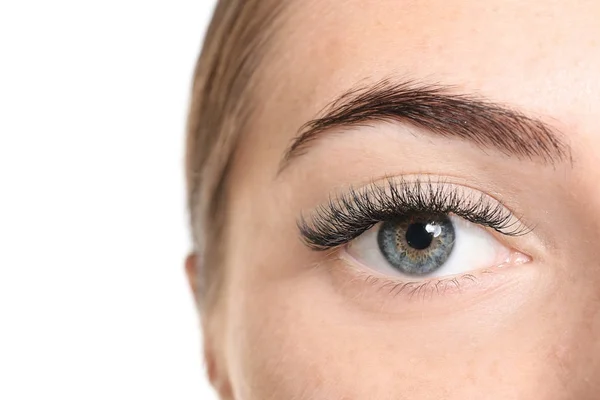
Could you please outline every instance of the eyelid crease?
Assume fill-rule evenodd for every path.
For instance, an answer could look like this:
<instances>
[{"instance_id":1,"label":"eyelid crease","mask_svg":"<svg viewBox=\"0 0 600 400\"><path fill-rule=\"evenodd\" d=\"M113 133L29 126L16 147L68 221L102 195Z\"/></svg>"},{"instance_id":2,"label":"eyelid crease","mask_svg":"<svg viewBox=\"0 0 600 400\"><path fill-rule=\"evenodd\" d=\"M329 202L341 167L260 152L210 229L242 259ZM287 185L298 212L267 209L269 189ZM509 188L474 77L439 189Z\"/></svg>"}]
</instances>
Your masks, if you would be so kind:
<instances>
[{"instance_id":1,"label":"eyelid crease","mask_svg":"<svg viewBox=\"0 0 600 400\"><path fill-rule=\"evenodd\" d=\"M401 217L415 213L452 214L479 225L485 226L507 236L519 236L531 232L532 228L528 227L498 200L477 190L443 180L420 179L408 180L403 177L397 178L386 177L385 184L373 182L359 189L350 187L346 193L329 197L328 202L319 206L307 216L301 215L297 223L303 241L311 249L321 251L341 246L356 238L379 222Z\"/></svg>"}]
</instances>

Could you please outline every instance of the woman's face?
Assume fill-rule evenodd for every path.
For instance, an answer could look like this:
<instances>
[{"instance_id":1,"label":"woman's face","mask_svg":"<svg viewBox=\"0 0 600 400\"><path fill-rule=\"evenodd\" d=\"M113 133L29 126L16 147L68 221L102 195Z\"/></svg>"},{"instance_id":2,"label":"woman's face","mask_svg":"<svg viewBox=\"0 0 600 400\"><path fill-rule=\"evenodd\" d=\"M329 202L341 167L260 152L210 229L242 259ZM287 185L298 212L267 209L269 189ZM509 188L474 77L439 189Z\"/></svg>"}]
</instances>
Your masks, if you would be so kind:
<instances>
[{"instance_id":1,"label":"woman's face","mask_svg":"<svg viewBox=\"0 0 600 400\"><path fill-rule=\"evenodd\" d=\"M593 399L600 390L600 167L600 96L600 3L593 1L392 1L295 1L287 7L260 69L252 117L241 139L228 177L227 222L222 242L228 251L221 266L226 276L217 306L208 317L208 344L218 372L212 377L222 387L230 385L235 399L273 399ZM304 141L290 148L304 123L327 116L302 129Z\"/></svg>"}]
</instances>

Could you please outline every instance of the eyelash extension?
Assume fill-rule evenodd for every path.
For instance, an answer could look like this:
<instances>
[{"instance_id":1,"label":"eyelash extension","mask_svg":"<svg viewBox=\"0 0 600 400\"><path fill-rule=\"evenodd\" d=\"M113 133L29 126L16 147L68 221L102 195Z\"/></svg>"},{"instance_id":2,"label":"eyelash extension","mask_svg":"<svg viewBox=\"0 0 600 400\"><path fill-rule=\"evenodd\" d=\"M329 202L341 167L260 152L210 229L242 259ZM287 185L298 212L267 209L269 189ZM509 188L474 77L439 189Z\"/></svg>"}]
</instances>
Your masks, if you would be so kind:
<instances>
[{"instance_id":1,"label":"eyelash extension","mask_svg":"<svg viewBox=\"0 0 600 400\"><path fill-rule=\"evenodd\" d=\"M507 236L519 236L527 233L531 230L520 222L512 213L496 200L481 193L474 195L469 189L442 181L434 182L430 181L396 179L388 178L387 185L373 183L361 189L350 188L347 193L329 199L328 203L320 206L313 212L309 219L301 216L297 224L304 242L309 248L320 251L331 249L348 243L378 223L420 213L439 214L453 214L475 224L485 226Z\"/></svg>"}]
</instances>

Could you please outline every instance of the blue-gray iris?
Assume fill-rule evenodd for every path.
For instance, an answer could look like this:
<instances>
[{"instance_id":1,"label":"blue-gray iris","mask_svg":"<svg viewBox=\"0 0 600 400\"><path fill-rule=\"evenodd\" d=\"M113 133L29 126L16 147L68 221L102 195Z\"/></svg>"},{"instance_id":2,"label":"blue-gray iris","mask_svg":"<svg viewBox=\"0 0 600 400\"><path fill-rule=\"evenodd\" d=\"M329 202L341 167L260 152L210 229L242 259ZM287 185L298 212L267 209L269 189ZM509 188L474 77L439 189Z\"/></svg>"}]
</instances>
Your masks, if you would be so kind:
<instances>
[{"instance_id":1,"label":"blue-gray iris","mask_svg":"<svg viewBox=\"0 0 600 400\"><path fill-rule=\"evenodd\" d=\"M396 220L384 222L378 233L378 244L383 255L390 264L404 274L416 276L421 276L429 274L437 270L446 262L452 251L455 240L455 231L452 223L447 215L437 215L423 214Z\"/></svg>"}]
</instances>

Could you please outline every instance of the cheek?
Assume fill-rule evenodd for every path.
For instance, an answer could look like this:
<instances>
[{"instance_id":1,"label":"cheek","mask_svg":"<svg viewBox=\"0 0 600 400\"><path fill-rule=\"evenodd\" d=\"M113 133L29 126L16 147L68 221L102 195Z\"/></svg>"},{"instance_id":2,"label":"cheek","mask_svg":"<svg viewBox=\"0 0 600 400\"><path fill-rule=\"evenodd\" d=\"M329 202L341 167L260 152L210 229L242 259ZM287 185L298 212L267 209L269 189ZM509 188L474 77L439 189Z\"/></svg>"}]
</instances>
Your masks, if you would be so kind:
<instances>
[{"instance_id":1,"label":"cheek","mask_svg":"<svg viewBox=\"0 0 600 400\"><path fill-rule=\"evenodd\" d=\"M496 398L522 398L563 399L562 394L578 392L600 369L590 354L598 332L584 314L582 304L589 299L589 293L573 290L570 285L531 285L522 290L507 289L468 309L429 313L427 303L421 305L423 312L419 315L403 316L402 312L383 314L359 308L338 289L326 268L316 268L295 276L265 279L261 265L245 264L237 278L232 278L227 337L228 361L237 398L244 399L440 399L480 398L482 391L492 391Z\"/></svg>"},{"instance_id":2,"label":"cheek","mask_svg":"<svg viewBox=\"0 0 600 400\"><path fill-rule=\"evenodd\" d=\"M246 284L238 287L235 297L239 299L230 307L230 320L228 340L232 378L237 396L242 399L302 399L341 398L336 383L336 376L345 376L350 373L340 361L344 359L344 348L339 340L329 340L333 337L329 335L324 336L323 325L326 315L318 310L330 309L331 305L323 305L325 299L319 298L319 288L304 282L296 282L292 288L284 282L265 285L265 281L260 282L245 279Z\"/></svg>"}]
</instances>

